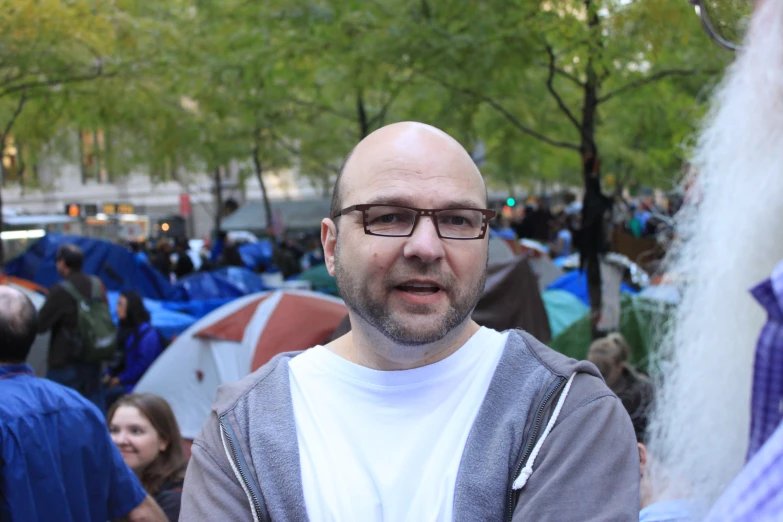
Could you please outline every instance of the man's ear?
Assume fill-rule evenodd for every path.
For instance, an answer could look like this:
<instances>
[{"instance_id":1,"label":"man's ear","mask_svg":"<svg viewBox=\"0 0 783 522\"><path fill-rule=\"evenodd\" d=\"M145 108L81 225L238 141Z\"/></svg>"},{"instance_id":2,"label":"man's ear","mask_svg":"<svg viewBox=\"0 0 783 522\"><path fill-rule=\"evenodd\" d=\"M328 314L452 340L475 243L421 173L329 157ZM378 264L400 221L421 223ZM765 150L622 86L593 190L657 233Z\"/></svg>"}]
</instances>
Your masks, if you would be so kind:
<instances>
[{"instance_id":1,"label":"man's ear","mask_svg":"<svg viewBox=\"0 0 783 522\"><path fill-rule=\"evenodd\" d=\"M322 220L321 227L321 239L324 252L325 263L329 274L334 277L335 275L335 264L334 259L337 242L337 227L333 220L326 218Z\"/></svg>"},{"instance_id":2,"label":"man's ear","mask_svg":"<svg viewBox=\"0 0 783 522\"><path fill-rule=\"evenodd\" d=\"M645 445L639 442L637 443L640 461L640 476L643 476L646 468L648 459L647 454L647 450Z\"/></svg>"}]
</instances>

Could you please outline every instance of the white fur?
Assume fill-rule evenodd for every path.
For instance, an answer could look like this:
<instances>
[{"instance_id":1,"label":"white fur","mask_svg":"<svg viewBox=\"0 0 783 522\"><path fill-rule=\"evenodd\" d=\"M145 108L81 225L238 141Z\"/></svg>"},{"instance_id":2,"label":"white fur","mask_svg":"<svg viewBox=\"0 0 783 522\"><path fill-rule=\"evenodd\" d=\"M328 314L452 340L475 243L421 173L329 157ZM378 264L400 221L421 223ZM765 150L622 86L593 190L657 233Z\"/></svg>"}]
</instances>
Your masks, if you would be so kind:
<instances>
[{"instance_id":1,"label":"white fur","mask_svg":"<svg viewBox=\"0 0 783 522\"><path fill-rule=\"evenodd\" d=\"M660 498L691 496L711 505L743 466L749 431L749 411L754 347L766 315L747 291L769 275L777 262L783 258L783 0L767 0L754 18L745 52L739 54L716 95L713 110L702 133L693 163L699 201L691 201L678 217L678 231L681 240L670 258L670 273L688 283L670 335L664 340L655 366L664 382L651 426L650 451L665 471L658 482ZM690 484L690 491L683 491L682 484Z\"/></svg>"}]
</instances>

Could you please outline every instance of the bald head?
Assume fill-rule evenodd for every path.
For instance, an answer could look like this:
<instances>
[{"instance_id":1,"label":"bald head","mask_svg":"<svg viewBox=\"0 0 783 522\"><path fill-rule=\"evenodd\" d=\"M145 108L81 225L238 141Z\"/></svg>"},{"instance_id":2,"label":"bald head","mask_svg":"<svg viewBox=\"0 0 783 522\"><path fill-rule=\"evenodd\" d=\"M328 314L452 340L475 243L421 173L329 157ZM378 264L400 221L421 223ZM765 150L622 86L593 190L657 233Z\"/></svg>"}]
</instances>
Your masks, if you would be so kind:
<instances>
[{"instance_id":1,"label":"bald head","mask_svg":"<svg viewBox=\"0 0 783 522\"><path fill-rule=\"evenodd\" d=\"M415 122L401 122L386 126L372 133L360 142L347 157L335 183L330 214L335 216L344 206L359 203L355 201L343 204L352 192L377 181L378 176L388 175L400 178L410 174L457 177L462 178L468 191L477 191L481 206L486 205L486 189L482 176L467 151L453 138L444 132L432 126Z\"/></svg>"},{"instance_id":2,"label":"bald head","mask_svg":"<svg viewBox=\"0 0 783 522\"><path fill-rule=\"evenodd\" d=\"M0 361L7 363L23 363L26 359L37 334L37 315L35 307L28 297L18 290L8 286L0 285Z\"/></svg>"}]
</instances>

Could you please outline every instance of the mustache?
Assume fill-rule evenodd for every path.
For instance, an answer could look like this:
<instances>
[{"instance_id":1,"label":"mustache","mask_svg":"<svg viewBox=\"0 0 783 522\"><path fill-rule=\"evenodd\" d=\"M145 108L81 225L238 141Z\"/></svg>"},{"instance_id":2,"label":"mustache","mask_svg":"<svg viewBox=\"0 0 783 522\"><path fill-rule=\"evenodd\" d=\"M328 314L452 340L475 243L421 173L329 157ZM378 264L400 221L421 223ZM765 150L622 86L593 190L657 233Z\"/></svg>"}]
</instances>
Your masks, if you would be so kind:
<instances>
[{"instance_id":1,"label":"mustache","mask_svg":"<svg viewBox=\"0 0 783 522\"><path fill-rule=\"evenodd\" d=\"M429 264L425 265L424 264L417 266L409 266L402 268L390 270L384 278L385 287L392 288L398 286L403 283L415 279L425 279L430 280L437 284L443 290L447 290L456 286L457 282L457 278L449 271L444 270L439 266Z\"/></svg>"}]
</instances>

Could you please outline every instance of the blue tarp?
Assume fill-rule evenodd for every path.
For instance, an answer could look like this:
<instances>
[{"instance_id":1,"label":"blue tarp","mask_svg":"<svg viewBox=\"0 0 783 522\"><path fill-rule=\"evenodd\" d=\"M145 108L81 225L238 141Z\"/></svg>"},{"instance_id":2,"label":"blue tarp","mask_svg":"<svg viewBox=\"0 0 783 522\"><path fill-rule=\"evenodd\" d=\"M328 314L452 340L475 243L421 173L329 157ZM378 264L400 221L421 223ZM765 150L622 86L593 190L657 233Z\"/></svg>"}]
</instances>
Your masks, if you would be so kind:
<instances>
[{"instance_id":1,"label":"blue tarp","mask_svg":"<svg viewBox=\"0 0 783 522\"><path fill-rule=\"evenodd\" d=\"M238 250L243 263L248 269L254 270L262 263L267 267L272 264L273 248L272 241L268 239L262 239L253 243L245 243L239 246Z\"/></svg>"},{"instance_id":2,"label":"blue tarp","mask_svg":"<svg viewBox=\"0 0 783 522\"><path fill-rule=\"evenodd\" d=\"M5 268L6 274L29 280L47 288L61 280L55 265L56 252L60 245L70 243L79 246L84 253L84 262L83 271L88 274L97 275L109 291L135 290L144 297L153 299L176 301L188 298L181 289L176 288L151 266L138 261L131 251L123 247L102 240L84 237L56 234L48 234L33 244L25 253L10 261Z\"/></svg>"},{"instance_id":3,"label":"blue tarp","mask_svg":"<svg viewBox=\"0 0 783 522\"><path fill-rule=\"evenodd\" d=\"M582 301L585 305L589 306L589 297L587 283L586 272L582 272L577 269L566 274L548 286L546 290L564 290L574 295ZM621 293L637 294L637 292L632 288L624 283L621 283Z\"/></svg>"},{"instance_id":4,"label":"blue tarp","mask_svg":"<svg viewBox=\"0 0 783 522\"><path fill-rule=\"evenodd\" d=\"M257 292L268 290L263 284L260 276L248 269L239 267L225 267L208 272L201 272L190 275L177 282L175 286L185 293L191 301L226 298L235 298Z\"/></svg>"},{"instance_id":5,"label":"blue tarp","mask_svg":"<svg viewBox=\"0 0 783 522\"><path fill-rule=\"evenodd\" d=\"M199 317L182 313L168 309L165 302L143 298L143 302L145 307L150 313L152 325L156 327L165 337L169 339L180 334L190 326L197 321ZM113 320L117 323L118 319L116 312L116 304L121 292L107 292L107 296L109 303Z\"/></svg>"},{"instance_id":6,"label":"blue tarp","mask_svg":"<svg viewBox=\"0 0 783 522\"><path fill-rule=\"evenodd\" d=\"M152 317L153 324L169 337L180 333L196 320L232 300L256 292L267 290L259 275L245 268L237 267L227 267L212 271L195 273L172 285L150 265L140 260L126 248L104 241L85 237L50 234L33 244L26 253L10 261L6 267L6 274L29 280L47 288L62 280L55 268L56 251L60 245L70 243L79 246L85 254L83 272L98 276L106 287L113 315L119 293L128 290L135 290L144 298L144 302ZM262 262L266 247L271 259L271 242L260 248L253 254Z\"/></svg>"},{"instance_id":7,"label":"blue tarp","mask_svg":"<svg viewBox=\"0 0 783 522\"><path fill-rule=\"evenodd\" d=\"M165 308L172 311L187 314L196 318L200 318L229 302L236 298L213 298L211 299L205 299L188 301L174 302L163 301L159 303Z\"/></svg>"}]
</instances>

